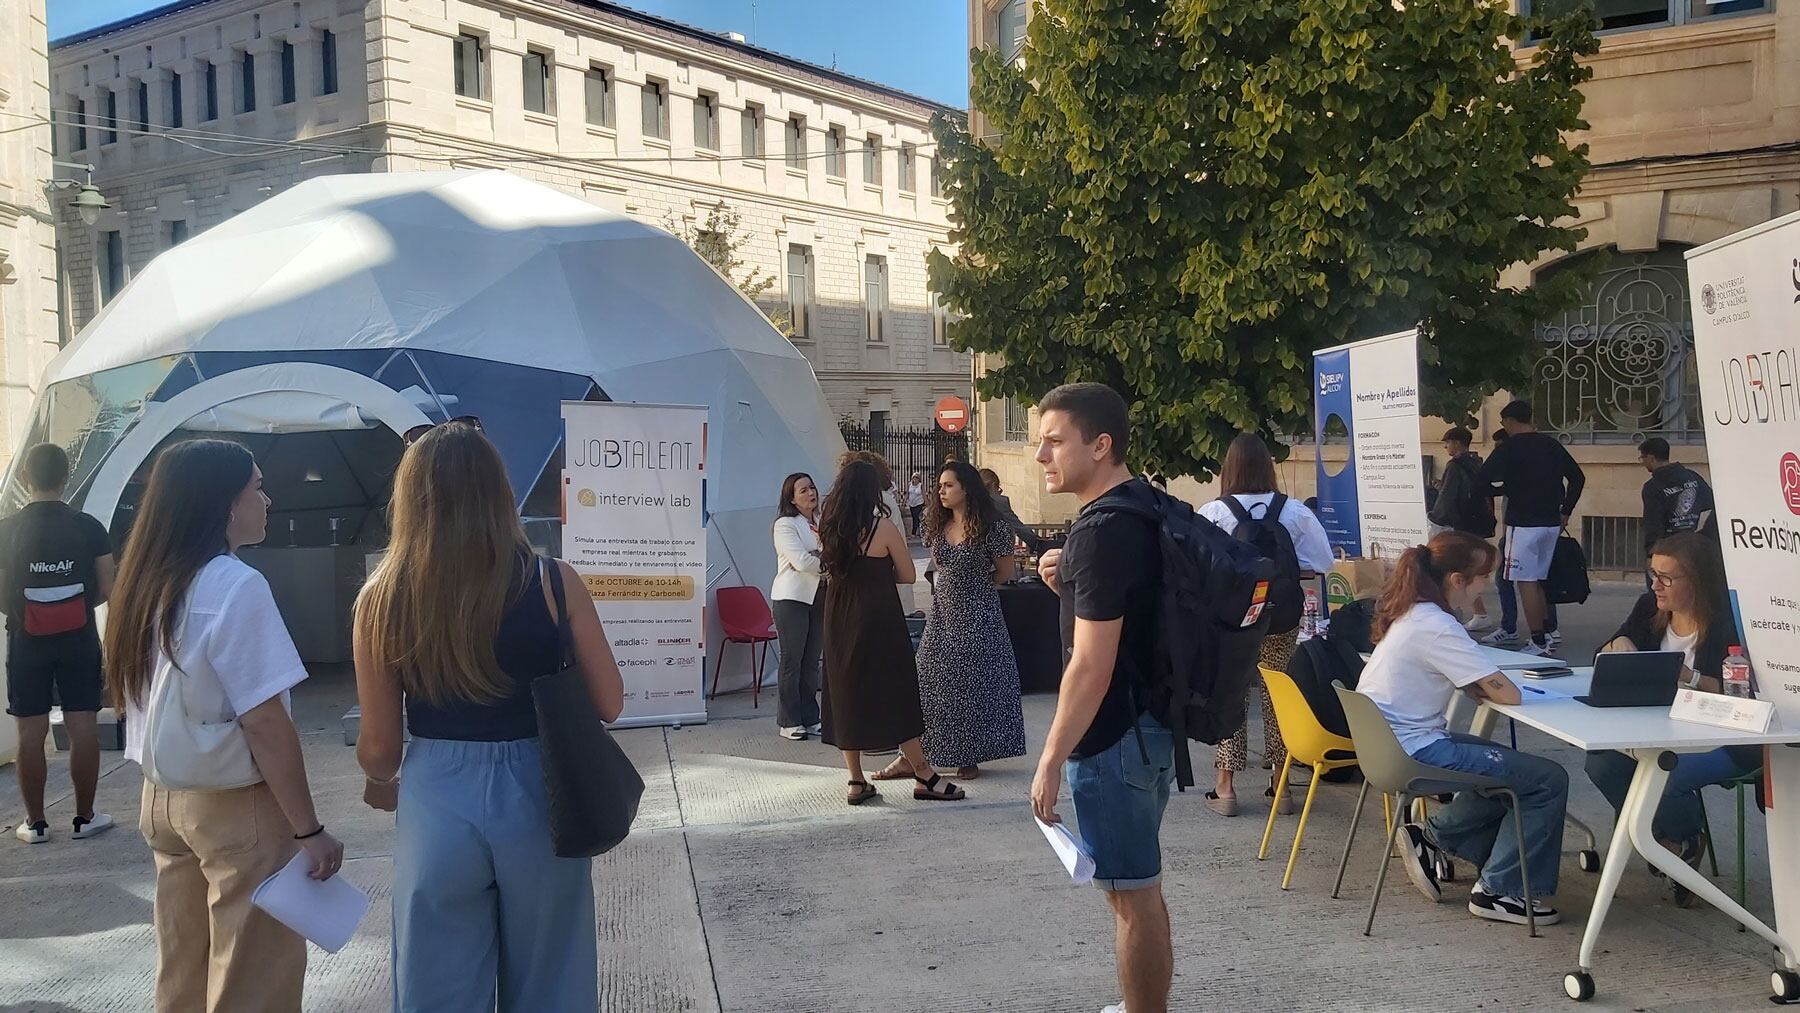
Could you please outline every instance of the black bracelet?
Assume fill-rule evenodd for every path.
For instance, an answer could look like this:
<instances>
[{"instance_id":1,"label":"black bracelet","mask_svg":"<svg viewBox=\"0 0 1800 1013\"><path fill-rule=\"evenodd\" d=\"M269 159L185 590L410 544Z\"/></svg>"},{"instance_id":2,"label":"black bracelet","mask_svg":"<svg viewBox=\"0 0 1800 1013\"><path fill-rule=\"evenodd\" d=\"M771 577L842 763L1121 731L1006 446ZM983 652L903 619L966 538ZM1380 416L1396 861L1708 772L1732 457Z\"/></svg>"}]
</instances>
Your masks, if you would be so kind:
<instances>
[{"instance_id":1,"label":"black bracelet","mask_svg":"<svg viewBox=\"0 0 1800 1013\"><path fill-rule=\"evenodd\" d=\"M294 835L293 839L297 841L309 839L320 835L326 830L325 826L321 823L315 830L303 835Z\"/></svg>"}]
</instances>

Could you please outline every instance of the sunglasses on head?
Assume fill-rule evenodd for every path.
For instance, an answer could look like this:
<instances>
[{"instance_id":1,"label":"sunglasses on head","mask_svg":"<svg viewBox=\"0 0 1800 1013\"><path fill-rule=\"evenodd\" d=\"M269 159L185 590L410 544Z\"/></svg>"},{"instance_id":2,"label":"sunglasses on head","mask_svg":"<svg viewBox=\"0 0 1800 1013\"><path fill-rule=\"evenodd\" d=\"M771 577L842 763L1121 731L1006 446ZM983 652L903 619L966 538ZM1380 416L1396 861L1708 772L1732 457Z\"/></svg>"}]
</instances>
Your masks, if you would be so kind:
<instances>
[{"instance_id":1,"label":"sunglasses on head","mask_svg":"<svg viewBox=\"0 0 1800 1013\"><path fill-rule=\"evenodd\" d=\"M403 443L409 447L437 427L444 425L461 424L470 426L479 432L483 431L481 420L475 415L463 415L451 418L442 423L429 423L417 425L406 430L403 435Z\"/></svg>"}]
</instances>

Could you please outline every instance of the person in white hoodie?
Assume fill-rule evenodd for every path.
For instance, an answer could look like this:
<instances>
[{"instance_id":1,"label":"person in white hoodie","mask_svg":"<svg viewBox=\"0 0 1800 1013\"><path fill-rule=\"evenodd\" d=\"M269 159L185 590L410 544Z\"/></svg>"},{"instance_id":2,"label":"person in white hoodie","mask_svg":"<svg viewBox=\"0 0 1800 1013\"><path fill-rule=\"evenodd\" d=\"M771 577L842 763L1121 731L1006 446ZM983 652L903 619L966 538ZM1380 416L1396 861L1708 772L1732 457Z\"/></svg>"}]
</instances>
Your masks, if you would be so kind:
<instances>
[{"instance_id":1,"label":"person in white hoodie","mask_svg":"<svg viewBox=\"0 0 1800 1013\"><path fill-rule=\"evenodd\" d=\"M812 478L804 473L788 474L781 488L773 536L778 565L770 596L779 645L778 696L778 731L785 739L802 740L820 732L821 717L818 698L823 641L823 596L818 593L821 581L820 544L817 529L820 495Z\"/></svg>"}]
</instances>

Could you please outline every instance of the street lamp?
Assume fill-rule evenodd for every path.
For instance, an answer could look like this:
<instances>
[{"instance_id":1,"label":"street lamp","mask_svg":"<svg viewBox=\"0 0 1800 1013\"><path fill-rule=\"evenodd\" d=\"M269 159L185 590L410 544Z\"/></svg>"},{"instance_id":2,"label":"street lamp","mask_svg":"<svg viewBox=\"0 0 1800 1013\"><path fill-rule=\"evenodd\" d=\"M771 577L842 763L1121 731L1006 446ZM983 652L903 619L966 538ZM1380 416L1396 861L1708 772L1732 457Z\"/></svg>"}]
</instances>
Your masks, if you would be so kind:
<instances>
[{"instance_id":1,"label":"street lamp","mask_svg":"<svg viewBox=\"0 0 1800 1013\"><path fill-rule=\"evenodd\" d=\"M82 171L88 176L85 182L68 179L51 179L46 185L53 192L74 190L76 195L69 201L69 206L77 213L83 224L90 227L96 224L102 211L109 210L112 206L97 187L92 184L91 175L94 167L86 163L75 163L56 161L53 165Z\"/></svg>"}]
</instances>

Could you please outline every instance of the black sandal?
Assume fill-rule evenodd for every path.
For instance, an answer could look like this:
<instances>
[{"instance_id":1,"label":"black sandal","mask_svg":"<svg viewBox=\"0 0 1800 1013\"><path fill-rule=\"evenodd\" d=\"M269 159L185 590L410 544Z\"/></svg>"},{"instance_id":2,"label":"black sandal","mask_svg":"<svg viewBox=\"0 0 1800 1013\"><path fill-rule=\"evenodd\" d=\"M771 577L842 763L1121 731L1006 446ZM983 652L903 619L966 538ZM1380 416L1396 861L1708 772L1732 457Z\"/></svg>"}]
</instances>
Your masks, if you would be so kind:
<instances>
[{"instance_id":1,"label":"black sandal","mask_svg":"<svg viewBox=\"0 0 1800 1013\"><path fill-rule=\"evenodd\" d=\"M965 799L966 794L961 788L951 782L943 781L941 774L934 773L929 779L915 777L914 799L919 800L948 801ZM937 787L941 782L945 786L941 788Z\"/></svg>"},{"instance_id":2,"label":"black sandal","mask_svg":"<svg viewBox=\"0 0 1800 1013\"><path fill-rule=\"evenodd\" d=\"M871 799L877 797L878 793L874 786L863 780L848 780L848 784L852 789L860 786L860 790L848 795L846 799L847 805L858 806Z\"/></svg>"}]
</instances>

